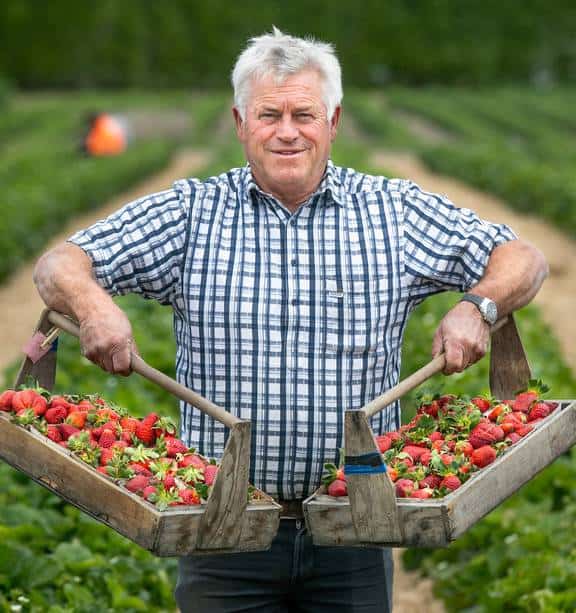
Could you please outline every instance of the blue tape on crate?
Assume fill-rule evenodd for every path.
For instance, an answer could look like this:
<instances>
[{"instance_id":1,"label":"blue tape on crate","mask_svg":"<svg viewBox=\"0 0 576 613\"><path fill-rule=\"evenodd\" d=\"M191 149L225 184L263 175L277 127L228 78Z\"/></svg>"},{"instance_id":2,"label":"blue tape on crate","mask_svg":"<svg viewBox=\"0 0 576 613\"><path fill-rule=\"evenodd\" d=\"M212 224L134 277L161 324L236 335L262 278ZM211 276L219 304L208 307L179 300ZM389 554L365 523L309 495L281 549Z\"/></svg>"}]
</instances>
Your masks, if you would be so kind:
<instances>
[{"instance_id":1,"label":"blue tape on crate","mask_svg":"<svg viewBox=\"0 0 576 613\"><path fill-rule=\"evenodd\" d=\"M373 452L358 456L346 456L345 459L344 470L345 474L374 474L386 472L386 466L382 460L382 455L378 452Z\"/></svg>"}]
</instances>

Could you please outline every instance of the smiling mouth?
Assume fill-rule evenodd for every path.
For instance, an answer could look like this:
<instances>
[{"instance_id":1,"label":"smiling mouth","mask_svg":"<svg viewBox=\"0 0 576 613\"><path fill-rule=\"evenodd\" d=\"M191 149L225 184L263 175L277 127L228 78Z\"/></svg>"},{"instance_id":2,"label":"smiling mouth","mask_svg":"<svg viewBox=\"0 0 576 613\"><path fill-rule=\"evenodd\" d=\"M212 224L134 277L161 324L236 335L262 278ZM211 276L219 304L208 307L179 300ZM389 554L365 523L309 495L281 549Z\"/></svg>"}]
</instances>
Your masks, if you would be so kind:
<instances>
[{"instance_id":1,"label":"smiling mouth","mask_svg":"<svg viewBox=\"0 0 576 613\"><path fill-rule=\"evenodd\" d=\"M298 150L294 151L273 151L274 154L279 155L286 157L291 157L303 152L303 150Z\"/></svg>"}]
</instances>

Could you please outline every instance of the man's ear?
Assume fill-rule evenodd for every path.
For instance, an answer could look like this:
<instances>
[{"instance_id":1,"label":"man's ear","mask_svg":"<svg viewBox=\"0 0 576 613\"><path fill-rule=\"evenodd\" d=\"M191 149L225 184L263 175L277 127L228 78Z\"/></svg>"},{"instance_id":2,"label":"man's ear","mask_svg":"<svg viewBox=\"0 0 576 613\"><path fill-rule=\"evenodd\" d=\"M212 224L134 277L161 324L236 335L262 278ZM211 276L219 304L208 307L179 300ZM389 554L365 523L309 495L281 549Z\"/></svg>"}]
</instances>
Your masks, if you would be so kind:
<instances>
[{"instance_id":1,"label":"man's ear","mask_svg":"<svg viewBox=\"0 0 576 613\"><path fill-rule=\"evenodd\" d=\"M232 109L235 125L237 136L242 143L244 139L244 128L245 124L237 107L234 106Z\"/></svg>"},{"instance_id":2,"label":"man's ear","mask_svg":"<svg viewBox=\"0 0 576 613\"><path fill-rule=\"evenodd\" d=\"M334 112L330 121L330 133L331 143L335 140L337 133L341 116L342 108L340 105L335 108Z\"/></svg>"}]
</instances>

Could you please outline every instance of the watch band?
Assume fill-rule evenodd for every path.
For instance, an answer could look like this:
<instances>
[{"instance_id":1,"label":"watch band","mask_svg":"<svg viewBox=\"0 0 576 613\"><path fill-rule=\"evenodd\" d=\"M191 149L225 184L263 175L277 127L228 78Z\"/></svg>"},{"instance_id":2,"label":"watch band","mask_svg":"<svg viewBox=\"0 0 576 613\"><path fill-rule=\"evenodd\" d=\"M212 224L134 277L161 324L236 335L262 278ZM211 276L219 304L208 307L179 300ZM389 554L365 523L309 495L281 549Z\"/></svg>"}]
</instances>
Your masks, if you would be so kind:
<instances>
[{"instance_id":1,"label":"watch band","mask_svg":"<svg viewBox=\"0 0 576 613\"><path fill-rule=\"evenodd\" d=\"M466 293L461 297L461 301L467 301L473 303L478 309L485 321L491 325L495 323L497 319L497 308L495 303L491 299L471 293Z\"/></svg>"}]
</instances>

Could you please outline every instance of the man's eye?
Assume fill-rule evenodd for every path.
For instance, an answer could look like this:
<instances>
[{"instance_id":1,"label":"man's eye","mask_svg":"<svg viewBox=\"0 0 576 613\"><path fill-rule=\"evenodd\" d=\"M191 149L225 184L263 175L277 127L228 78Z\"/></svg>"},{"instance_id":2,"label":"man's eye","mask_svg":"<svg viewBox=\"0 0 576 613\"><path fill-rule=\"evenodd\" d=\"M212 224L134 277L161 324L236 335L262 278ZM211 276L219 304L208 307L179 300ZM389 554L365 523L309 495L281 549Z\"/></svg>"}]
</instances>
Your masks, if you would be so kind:
<instances>
[{"instance_id":1,"label":"man's eye","mask_svg":"<svg viewBox=\"0 0 576 613\"><path fill-rule=\"evenodd\" d=\"M271 118L275 118L276 116L276 114L274 113L269 112L265 113L262 113L260 114L260 118L270 119Z\"/></svg>"}]
</instances>

